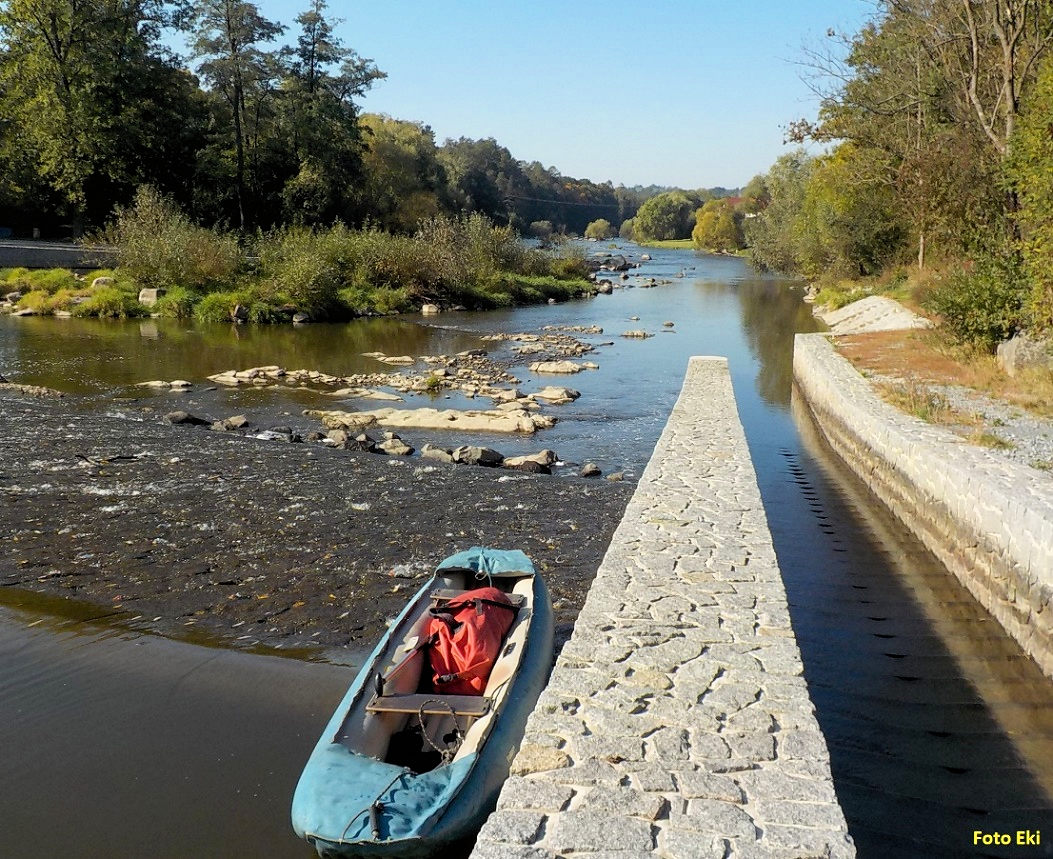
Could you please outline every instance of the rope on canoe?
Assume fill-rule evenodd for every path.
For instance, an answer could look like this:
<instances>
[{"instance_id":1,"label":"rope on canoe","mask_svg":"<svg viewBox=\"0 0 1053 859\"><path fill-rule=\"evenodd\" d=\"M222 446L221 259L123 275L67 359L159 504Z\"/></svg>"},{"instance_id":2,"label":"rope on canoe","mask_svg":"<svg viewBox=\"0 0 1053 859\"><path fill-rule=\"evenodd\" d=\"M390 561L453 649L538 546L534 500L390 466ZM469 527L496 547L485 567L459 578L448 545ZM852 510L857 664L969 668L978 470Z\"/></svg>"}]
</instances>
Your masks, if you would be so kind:
<instances>
[{"instance_id":1,"label":"rope on canoe","mask_svg":"<svg viewBox=\"0 0 1053 859\"><path fill-rule=\"evenodd\" d=\"M418 710L418 718L422 734L425 740L434 750L440 754L441 760L440 766L445 766L452 762L464 738L464 734L458 724L456 713L450 702L436 698L423 701ZM442 749L431 740L424 720L424 709L431 704L439 705L447 709L454 725L454 737L453 744Z\"/></svg>"}]
</instances>

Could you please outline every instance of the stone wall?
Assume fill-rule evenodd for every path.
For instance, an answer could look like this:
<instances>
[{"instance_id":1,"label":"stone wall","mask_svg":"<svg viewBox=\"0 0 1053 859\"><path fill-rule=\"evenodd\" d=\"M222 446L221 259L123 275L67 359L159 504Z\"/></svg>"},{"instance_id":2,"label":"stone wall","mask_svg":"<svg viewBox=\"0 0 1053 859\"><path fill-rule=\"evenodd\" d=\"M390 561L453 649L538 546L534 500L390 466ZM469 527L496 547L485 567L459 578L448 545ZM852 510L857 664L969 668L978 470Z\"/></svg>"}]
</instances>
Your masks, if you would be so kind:
<instances>
[{"instance_id":1,"label":"stone wall","mask_svg":"<svg viewBox=\"0 0 1053 859\"><path fill-rule=\"evenodd\" d=\"M850 363L838 354L824 334L796 335L793 379L823 435L842 458L947 567L1049 676L1053 678L1053 480L1048 475L1009 461L994 452L968 443L949 431L914 418L883 402Z\"/></svg>"},{"instance_id":2,"label":"stone wall","mask_svg":"<svg viewBox=\"0 0 1053 859\"><path fill-rule=\"evenodd\" d=\"M728 857L854 856L854 849L833 787L826 744L815 719L789 617L785 593L724 358L692 358L680 396L601 565L574 630L533 713L497 808L480 832L474 859L557 856Z\"/></svg>"}]
</instances>

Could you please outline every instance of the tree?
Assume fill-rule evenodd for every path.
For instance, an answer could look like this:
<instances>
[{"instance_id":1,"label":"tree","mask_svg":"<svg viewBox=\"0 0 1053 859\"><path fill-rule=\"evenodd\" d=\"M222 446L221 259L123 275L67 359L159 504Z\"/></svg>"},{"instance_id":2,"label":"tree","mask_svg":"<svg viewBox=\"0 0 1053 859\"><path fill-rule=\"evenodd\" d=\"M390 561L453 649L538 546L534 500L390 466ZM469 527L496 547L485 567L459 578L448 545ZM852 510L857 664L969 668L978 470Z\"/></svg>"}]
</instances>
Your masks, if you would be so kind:
<instances>
[{"instance_id":1,"label":"tree","mask_svg":"<svg viewBox=\"0 0 1053 859\"><path fill-rule=\"evenodd\" d=\"M730 198L722 198L708 201L696 211L696 223L692 233L692 239L696 248L714 251L726 252L738 250L745 245L742 230L743 212L730 202Z\"/></svg>"},{"instance_id":2,"label":"tree","mask_svg":"<svg viewBox=\"0 0 1053 859\"><path fill-rule=\"evenodd\" d=\"M609 221L601 218L593 221L588 224L584 233L585 237L600 240L604 240L613 237L614 233L613 229Z\"/></svg>"},{"instance_id":3,"label":"tree","mask_svg":"<svg viewBox=\"0 0 1053 859\"><path fill-rule=\"evenodd\" d=\"M814 159L801 149L779 157L766 176L764 181L771 199L768 205L757 217L745 222L746 243L750 246L750 258L758 268L785 273L795 273L799 259L797 242L798 216L803 204L807 187L814 165Z\"/></svg>"},{"instance_id":4,"label":"tree","mask_svg":"<svg viewBox=\"0 0 1053 859\"><path fill-rule=\"evenodd\" d=\"M1020 195L1020 206L1016 217L1020 227L1022 252L1026 272L1031 282L1030 315L1035 326L1047 329L1053 325L1053 135L1049 132L1053 125L1053 59L1047 59L1043 64L1036 86L1029 96L1011 142L1006 172Z\"/></svg>"},{"instance_id":5,"label":"tree","mask_svg":"<svg viewBox=\"0 0 1053 859\"><path fill-rule=\"evenodd\" d=\"M195 55L200 61L199 69L204 79L225 99L232 125L231 133L235 159L234 178L237 223L242 230L247 224L249 166L255 166L261 137L262 122L269 108L268 102L281 75L279 52L266 50L261 46L282 33L285 28L263 17L255 4L244 0L200 0L197 10Z\"/></svg>"},{"instance_id":6,"label":"tree","mask_svg":"<svg viewBox=\"0 0 1053 859\"><path fill-rule=\"evenodd\" d=\"M85 222L106 218L115 203L127 199L152 165L185 162L189 139L197 133L199 112L191 94L191 83L161 46L161 31L176 23L182 5L162 0L109 0L105 3L82 0L10 0L0 8L0 32L4 38L0 52L0 146L10 154L3 159L22 175L22 187L54 194L78 233Z\"/></svg>"},{"instance_id":7,"label":"tree","mask_svg":"<svg viewBox=\"0 0 1053 859\"><path fill-rule=\"evenodd\" d=\"M284 215L293 222L313 224L351 217L355 203L354 190L362 182L362 142L358 108L355 102L377 81L387 76L369 59L363 58L343 44L333 33L333 22L325 18L326 0L311 0L310 8L295 19L300 28L295 47L283 52L287 62L277 105L278 117L277 148L287 154L290 175L282 191ZM421 218L436 215L437 207L418 195L413 202L407 201L404 227L409 230Z\"/></svg>"},{"instance_id":8,"label":"tree","mask_svg":"<svg viewBox=\"0 0 1053 859\"><path fill-rule=\"evenodd\" d=\"M626 240L635 240L635 218L628 218L623 221L619 230L619 237Z\"/></svg>"},{"instance_id":9,"label":"tree","mask_svg":"<svg viewBox=\"0 0 1053 859\"><path fill-rule=\"evenodd\" d=\"M646 201L640 208L635 216L634 231L637 237L645 241L654 240L683 239L690 236L694 220L694 213L700 203L697 199L693 199L681 191L672 191L659 194Z\"/></svg>"},{"instance_id":10,"label":"tree","mask_svg":"<svg viewBox=\"0 0 1053 859\"><path fill-rule=\"evenodd\" d=\"M433 217L446 209L446 174L439 160L432 130L423 124L398 120L380 114L366 114L360 119L364 133L365 149L363 156L365 199L368 216L387 228L395 231L412 232L420 220Z\"/></svg>"}]
</instances>

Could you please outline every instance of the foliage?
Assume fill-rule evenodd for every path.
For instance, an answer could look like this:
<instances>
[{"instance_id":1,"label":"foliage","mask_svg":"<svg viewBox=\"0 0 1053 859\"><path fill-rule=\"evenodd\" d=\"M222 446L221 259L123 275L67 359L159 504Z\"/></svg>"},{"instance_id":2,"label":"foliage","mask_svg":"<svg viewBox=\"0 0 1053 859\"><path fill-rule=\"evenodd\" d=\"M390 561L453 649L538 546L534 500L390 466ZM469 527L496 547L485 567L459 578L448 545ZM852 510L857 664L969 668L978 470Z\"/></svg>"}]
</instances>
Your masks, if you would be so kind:
<instances>
[{"instance_id":1,"label":"foliage","mask_svg":"<svg viewBox=\"0 0 1053 859\"><path fill-rule=\"evenodd\" d=\"M149 315L149 311L139 303L134 295L116 286L101 286L92 291L86 301L74 306L72 312L74 316L83 317L93 316L125 319Z\"/></svg>"},{"instance_id":2,"label":"foliage","mask_svg":"<svg viewBox=\"0 0 1053 859\"><path fill-rule=\"evenodd\" d=\"M588 224L584 233L585 237L600 240L604 240L613 237L614 233L612 226L608 220L602 218L593 221Z\"/></svg>"},{"instance_id":3,"label":"foliage","mask_svg":"<svg viewBox=\"0 0 1053 859\"><path fill-rule=\"evenodd\" d=\"M693 226L694 213L700 204L698 197L693 198L683 191L672 191L656 195L642 205L635 216L634 227L634 236L645 241L652 240L680 239L689 237Z\"/></svg>"},{"instance_id":4,"label":"foliage","mask_svg":"<svg viewBox=\"0 0 1053 859\"><path fill-rule=\"evenodd\" d=\"M548 239L552 236L554 229L552 222L548 220L539 220L530 223L528 230L529 234L543 241Z\"/></svg>"},{"instance_id":5,"label":"foliage","mask_svg":"<svg viewBox=\"0 0 1053 859\"><path fill-rule=\"evenodd\" d=\"M185 287L178 286L169 289L165 294L159 298L153 308L154 312L162 316L174 318L190 318L194 316L194 308L201 295Z\"/></svg>"},{"instance_id":6,"label":"foliage","mask_svg":"<svg viewBox=\"0 0 1053 859\"><path fill-rule=\"evenodd\" d=\"M236 240L233 236L193 225L169 198L164 197L151 187L145 185L137 192L133 207L119 210L116 221L104 235L115 248L120 268L141 287L162 288L185 287L200 291L231 283L240 264L241 254Z\"/></svg>"},{"instance_id":7,"label":"foliage","mask_svg":"<svg viewBox=\"0 0 1053 859\"><path fill-rule=\"evenodd\" d=\"M1036 87L1031 93L1024 113L1014 135L1007 170L1012 185L1019 195L1020 203L1016 217L1021 233L1023 255L1027 274L1030 279L1029 316L1036 327L1047 329L1053 326L1053 136L1049 133L1053 123L1053 58L1043 64Z\"/></svg>"},{"instance_id":8,"label":"foliage","mask_svg":"<svg viewBox=\"0 0 1053 859\"><path fill-rule=\"evenodd\" d=\"M808 183L814 168L814 159L801 148L779 158L769 171L764 180L770 200L764 211L744 225L746 242L750 248L750 258L759 269L794 274L798 266L799 214L802 210Z\"/></svg>"},{"instance_id":9,"label":"foliage","mask_svg":"<svg viewBox=\"0 0 1053 859\"><path fill-rule=\"evenodd\" d=\"M630 218L623 220L619 232L619 237L626 240L633 240L635 237L635 218Z\"/></svg>"},{"instance_id":10,"label":"foliage","mask_svg":"<svg viewBox=\"0 0 1053 859\"><path fill-rule=\"evenodd\" d=\"M742 228L744 213L727 199L728 198L709 200L695 212L696 222L691 235L694 247L706 250L727 252L740 249L745 246Z\"/></svg>"},{"instance_id":11,"label":"foliage","mask_svg":"<svg viewBox=\"0 0 1053 859\"><path fill-rule=\"evenodd\" d=\"M985 254L969 269L960 270L929 292L924 301L926 307L943 317L944 323L957 339L990 351L1025 325L1027 319L1025 306L1029 290L1022 259L1017 253Z\"/></svg>"}]
</instances>

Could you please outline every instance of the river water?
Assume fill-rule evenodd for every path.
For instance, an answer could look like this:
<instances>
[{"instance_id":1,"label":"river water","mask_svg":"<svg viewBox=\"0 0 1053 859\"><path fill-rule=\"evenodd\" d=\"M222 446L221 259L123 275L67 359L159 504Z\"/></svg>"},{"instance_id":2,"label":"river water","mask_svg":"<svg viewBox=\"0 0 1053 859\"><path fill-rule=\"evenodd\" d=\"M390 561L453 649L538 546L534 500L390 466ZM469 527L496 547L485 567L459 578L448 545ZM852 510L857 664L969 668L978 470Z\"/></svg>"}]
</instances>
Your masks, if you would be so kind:
<instances>
[{"instance_id":1,"label":"river water","mask_svg":"<svg viewBox=\"0 0 1053 859\"><path fill-rule=\"evenodd\" d=\"M205 328L156 320L122 323L40 319L0 319L0 371L14 380L57 387L82 395L73 407L139 414L144 404L163 412L177 407L218 416L246 412L257 421L312 427L299 413L304 407L333 407L332 400L303 390L204 390L208 373L271 364L342 374L387 370L360 353L437 354L484 346L508 354L480 337L495 331L536 331L543 325L601 325L606 333L582 338L604 344L592 357L601 368L563 379L531 378L525 367L515 368L525 392L553 382L578 388L582 398L555 410L560 423L532 439L480 438L508 455L551 447L565 460L640 473L678 393L689 355L726 355L782 569L811 692L831 751L835 783L861 856L984 856L972 843L973 830L1047 829L1039 846L988 855L1049 855L1053 835L1053 687L964 591L823 445L791 399L792 335L817 328L793 285L754 274L738 259L656 249L639 274L673 281L654 289L626 289L588 301L487 313L367 320L336 326ZM288 805L300 766L349 679L349 668L223 651L110 629L85 617L57 616L45 600L0 593L0 735L7 765L0 770L0 855L309 856L287 828ZM199 385L189 394L144 394L136 382L183 377ZM453 445L468 439L432 434L408 439ZM642 342L616 336L639 327L656 335ZM458 395L439 405L467 405Z\"/></svg>"}]
</instances>

